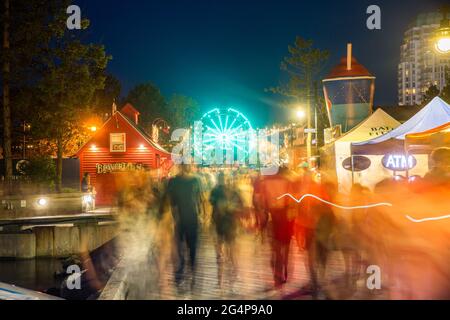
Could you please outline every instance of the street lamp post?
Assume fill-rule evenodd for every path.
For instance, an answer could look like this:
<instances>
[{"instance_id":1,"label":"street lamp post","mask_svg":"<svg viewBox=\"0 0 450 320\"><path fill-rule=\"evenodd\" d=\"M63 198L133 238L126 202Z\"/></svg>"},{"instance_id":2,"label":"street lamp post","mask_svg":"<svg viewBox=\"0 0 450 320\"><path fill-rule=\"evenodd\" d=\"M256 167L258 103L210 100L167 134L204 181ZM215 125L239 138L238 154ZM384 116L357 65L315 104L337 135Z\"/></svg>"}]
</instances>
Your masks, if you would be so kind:
<instances>
[{"instance_id":1,"label":"street lamp post","mask_svg":"<svg viewBox=\"0 0 450 320\"><path fill-rule=\"evenodd\" d=\"M440 23L440 27L436 30L435 35L435 41L434 46L437 53L442 55L446 55L450 54L450 21L447 16L449 9L448 5L441 8L441 10L443 17ZM443 80L445 84L446 79L447 71L446 65L444 65L444 78Z\"/></svg>"},{"instance_id":2,"label":"street lamp post","mask_svg":"<svg viewBox=\"0 0 450 320\"><path fill-rule=\"evenodd\" d=\"M308 82L307 93L307 113L306 111L307 117L307 130L308 128L307 137L307 161L310 166L311 166L312 148L312 142L311 121L311 89L309 85L310 85L311 81L310 82L308 78L307 84Z\"/></svg>"},{"instance_id":3,"label":"street lamp post","mask_svg":"<svg viewBox=\"0 0 450 320\"><path fill-rule=\"evenodd\" d=\"M308 97L308 104L307 102L306 112L303 110L299 109L296 111L296 115L299 120L303 120L306 116L306 126L307 142L306 140L307 148L307 153L308 163L311 164L312 152L312 144L313 146L312 139L312 133L314 132L315 141L314 145L317 147L318 136L317 135L317 125L318 121L317 114L317 107L315 104L314 109L314 128L312 128L312 116L310 99Z\"/></svg>"},{"instance_id":4,"label":"street lamp post","mask_svg":"<svg viewBox=\"0 0 450 320\"><path fill-rule=\"evenodd\" d=\"M447 16L447 15L449 11L449 7L447 6L443 6L445 7L442 7L441 11L443 15L443 19L441 21L440 26L436 31L435 41L434 45L437 52L441 54L449 54L450 52L450 21Z\"/></svg>"}]
</instances>

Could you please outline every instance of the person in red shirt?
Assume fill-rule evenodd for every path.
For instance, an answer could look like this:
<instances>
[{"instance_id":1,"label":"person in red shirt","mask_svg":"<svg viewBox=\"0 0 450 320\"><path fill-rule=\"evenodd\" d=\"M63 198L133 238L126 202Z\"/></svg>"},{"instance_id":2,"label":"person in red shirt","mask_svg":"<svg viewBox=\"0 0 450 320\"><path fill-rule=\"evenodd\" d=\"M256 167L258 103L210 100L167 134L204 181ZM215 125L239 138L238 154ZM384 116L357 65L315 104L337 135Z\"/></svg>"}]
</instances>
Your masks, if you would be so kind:
<instances>
[{"instance_id":1,"label":"person in red shirt","mask_svg":"<svg viewBox=\"0 0 450 320\"><path fill-rule=\"evenodd\" d=\"M332 241L331 237L336 225L336 220L330 205L311 196L306 196L297 206L297 215L295 223L295 235L300 247L306 249L307 253L307 258L306 265L310 275L310 289L315 298L319 295L320 287L319 280L324 274L330 248ZM297 200L306 195L313 195L325 201L331 201L331 196L334 192L335 186L331 183L319 182L315 173L306 166L303 166L300 177L294 182L292 194Z\"/></svg>"},{"instance_id":2,"label":"person in red shirt","mask_svg":"<svg viewBox=\"0 0 450 320\"><path fill-rule=\"evenodd\" d=\"M280 196L291 191L292 183L292 175L286 167L281 167L276 175L269 176L265 177L260 186L261 198L264 210L270 214L271 221L272 241L272 265L274 276L275 286L279 286L283 284L287 281L288 273L288 260L290 245L294 229L294 220L295 216L292 213L291 207L292 201L287 197L279 199Z\"/></svg>"}]
</instances>

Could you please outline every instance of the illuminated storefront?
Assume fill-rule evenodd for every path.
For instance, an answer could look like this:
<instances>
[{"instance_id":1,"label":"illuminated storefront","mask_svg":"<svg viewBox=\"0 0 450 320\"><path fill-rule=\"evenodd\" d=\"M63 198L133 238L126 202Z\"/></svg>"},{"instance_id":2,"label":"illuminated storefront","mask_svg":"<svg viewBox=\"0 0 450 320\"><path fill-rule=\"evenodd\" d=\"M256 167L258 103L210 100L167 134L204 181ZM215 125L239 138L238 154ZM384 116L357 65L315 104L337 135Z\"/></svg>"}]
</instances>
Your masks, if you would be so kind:
<instances>
[{"instance_id":1,"label":"illuminated storefront","mask_svg":"<svg viewBox=\"0 0 450 320\"><path fill-rule=\"evenodd\" d=\"M139 112L131 105L127 104L120 111L116 111L104 124L85 145L81 147L77 154L80 160L80 179L82 179L85 173L89 173L91 185L95 188L96 193L96 203L99 205L113 205L118 189L117 182L118 178L131 172L142 171L147 171L153 169L159 169L159 175L164 176L171 165L170 154L150 138L139 126Z\"/></svg>"}]
</instances>

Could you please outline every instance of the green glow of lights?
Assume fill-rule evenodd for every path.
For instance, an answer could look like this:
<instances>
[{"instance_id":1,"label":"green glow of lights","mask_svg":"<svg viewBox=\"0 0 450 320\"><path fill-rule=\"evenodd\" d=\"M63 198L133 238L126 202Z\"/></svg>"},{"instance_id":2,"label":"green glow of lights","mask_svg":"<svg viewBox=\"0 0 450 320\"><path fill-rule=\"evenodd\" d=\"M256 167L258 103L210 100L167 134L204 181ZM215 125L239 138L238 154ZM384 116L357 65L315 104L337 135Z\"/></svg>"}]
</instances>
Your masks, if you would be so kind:
<instances>
[{"instance_id":1,"label":"green glow of lights","mask_svg":"<svg viewBox=\"0 0 450 320\"><path fill-rule=\"evenodd\" d=\"M216 157L215 153L219 149L224 154L231 151L234 155L238 154L245 157L249 152L248 136L247 132L252 129L252 125L246 116L237 110L232 108L224 109L214 108L203 115L201 119L203 131L202 134L202 158L204 163L213 163L212 158ZM235 160L243 161L243 159L236 159L235 155L234 161Z\"/></svg>"}]
</instances>

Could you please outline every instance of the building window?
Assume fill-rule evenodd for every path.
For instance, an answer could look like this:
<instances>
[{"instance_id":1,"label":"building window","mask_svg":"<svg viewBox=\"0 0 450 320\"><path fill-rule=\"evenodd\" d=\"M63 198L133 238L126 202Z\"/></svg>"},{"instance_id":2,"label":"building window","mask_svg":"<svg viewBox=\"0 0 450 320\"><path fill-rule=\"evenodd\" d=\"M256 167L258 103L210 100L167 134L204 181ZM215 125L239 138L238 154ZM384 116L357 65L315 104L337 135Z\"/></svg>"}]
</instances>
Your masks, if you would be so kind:
<instances>
[{"instance_id":1,"label":"building window","mask_svg":"<svg viewBox=\"0 0 450 320\"><path fill-rule=\"evenodd\" d=\"M110 152L126 152L126 134L124 133L111 133L110 136Z\"/></svg>"}]
</instances>

